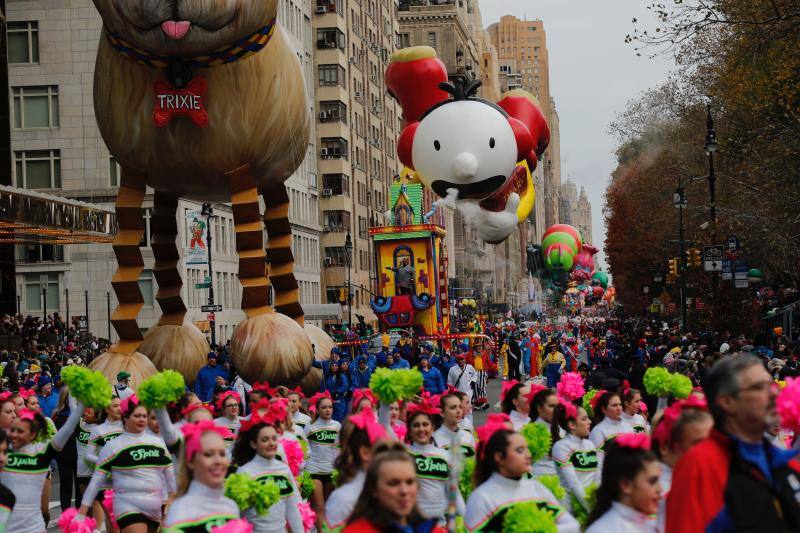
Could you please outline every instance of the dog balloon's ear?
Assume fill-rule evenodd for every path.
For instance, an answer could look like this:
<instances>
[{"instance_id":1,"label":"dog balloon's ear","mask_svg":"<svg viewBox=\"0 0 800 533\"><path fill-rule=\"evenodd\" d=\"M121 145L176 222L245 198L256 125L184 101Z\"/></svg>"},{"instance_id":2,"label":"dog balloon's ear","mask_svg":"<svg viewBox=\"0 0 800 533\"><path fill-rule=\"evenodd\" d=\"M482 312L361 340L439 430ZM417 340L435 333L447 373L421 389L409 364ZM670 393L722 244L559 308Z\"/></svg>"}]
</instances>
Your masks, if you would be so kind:
<instances>
[{"instance_id":1,"label":"dog balloon's ear","mask_svg":"<svg viewBox=\"0 0 800 533\"><path fill-rule=\"evenodd\" d=\"M412 122L405 127L398 138L397 147L397 153L399 158L403 165L413 170L414 169L412 156L413 142L416 131L420 124L420 122Z\"/></svg>"}]
</instances>

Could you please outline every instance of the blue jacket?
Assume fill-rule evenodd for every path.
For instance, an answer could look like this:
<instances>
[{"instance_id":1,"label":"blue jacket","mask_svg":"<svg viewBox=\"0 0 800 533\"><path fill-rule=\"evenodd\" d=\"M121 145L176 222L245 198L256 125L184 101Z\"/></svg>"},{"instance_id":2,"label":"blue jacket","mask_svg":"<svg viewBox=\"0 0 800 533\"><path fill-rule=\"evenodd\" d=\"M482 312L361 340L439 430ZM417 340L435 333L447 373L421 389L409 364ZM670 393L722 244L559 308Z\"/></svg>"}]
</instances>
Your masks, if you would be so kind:
<instances>
[{"instance_id":1,"label":"blue jacket","mask_svg":"<svg viewBox=\"0 0 800 533\"><path fill-rule=\"evenodd\" d=\"M397 359L390 368L393 369L406 369L410 368L410 366L409 362L405 359L401 357L401 358Z\"/></svg>"},{"instance_id":2,"label":"blue jacket","mask_svg":"<svg viewBox=\"0 0 800 533\"><path fill-rule=\"evenodd\" d=\"M344 374L335 374L337 375L326 374L324 381L324 390L330 391L333 401L333 418L341 423L347 415L348 404L353 390L348 377Z\"/></svg>"},{"instance_id":3,"label":"blue jacket","mask_svg":"<svg viewBox=\"0 0 800 533\"><path fill-rule=\"evenodd\" d=\"M227 371L220 365L212 367L207 364L198 372L194 387L195 394L204 402L209 402L212 398L217 376L223 377L227 383L230 378Z\"/></svg>"},{"instance_id":4,"label":"blue jacket","mask_svg":"<svg viewBox=\"0 0 800 533\"><path fill-rule=\"evenodd\" d=\"M358 369L355 365L351 370L351 382L354 389L359 388L368 388L370 379L372 374L372 370L368 366L363 372Z\"/></svg>"},{"instance_id":5,"label":"blue jacket","mask_svg":"<svg viewBox=\"0 0 800 533\"><path fill-rule=\"evenodd\" d=\"M445 389L445 383L442 374L437 368L431 367L426 371L419 369L423 377L423 389L432 394L441 394Z\"/></svg>"},{"instance_id":6,"label":"blue jacket","mask_svg":"<svg viewBox=\"0 0 800 533\"><path fill-rule=\"evenodd\" d=\"M42 414L46 417L51 417L53 412L57 406L58 400L59 395L57 391L53 390L49 396L45 397L40 394L36 394L38 399L40 408L42 410Z\"/></svg>"}]
</instances>

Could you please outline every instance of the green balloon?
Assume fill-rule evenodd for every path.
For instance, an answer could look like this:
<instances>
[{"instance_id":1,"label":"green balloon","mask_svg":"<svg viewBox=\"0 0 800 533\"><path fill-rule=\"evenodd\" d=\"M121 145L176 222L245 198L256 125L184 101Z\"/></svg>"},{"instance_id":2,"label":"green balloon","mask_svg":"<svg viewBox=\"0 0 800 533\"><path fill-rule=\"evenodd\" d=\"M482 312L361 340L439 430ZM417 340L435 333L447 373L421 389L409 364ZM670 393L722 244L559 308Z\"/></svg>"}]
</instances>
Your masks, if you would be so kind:
<instances>
[{"instance_id":1,"label":"green balloon","mask_svg":"<svg viewBox=\"0 0 800 533\"><path fill-rule=\"evenodd\" d=\"M579 250L578 244L573 236L565 232L554 232L545 237L542 242L542 249L547 250L554 244L560 243L566 246L572 251L573 255L577 255Z\"/></svg>"},{"instance_id":2,"label":"green balloon","mask_svg":"<svg viewBox=\"0 0 800 533\"><path fill-rule=\"evenodd\" d=\"M597 271L592 277L593 280L597 280L604 289L607 289L608 285L609 278L607 273L603 271Z\"/></svg>"},{"instance_id":3,"label":"green balloon","mask_svg":"<svg viewBox=\"0 0 800 533\"><path fill-rule=\"evenodd\" d=\"M546 249L544 257L545 267L552 272L568 272L572 270L574 263L574 255L569 252L569 249L564 246L557 246L559 245Z\"/></svg>"}]
</instances>

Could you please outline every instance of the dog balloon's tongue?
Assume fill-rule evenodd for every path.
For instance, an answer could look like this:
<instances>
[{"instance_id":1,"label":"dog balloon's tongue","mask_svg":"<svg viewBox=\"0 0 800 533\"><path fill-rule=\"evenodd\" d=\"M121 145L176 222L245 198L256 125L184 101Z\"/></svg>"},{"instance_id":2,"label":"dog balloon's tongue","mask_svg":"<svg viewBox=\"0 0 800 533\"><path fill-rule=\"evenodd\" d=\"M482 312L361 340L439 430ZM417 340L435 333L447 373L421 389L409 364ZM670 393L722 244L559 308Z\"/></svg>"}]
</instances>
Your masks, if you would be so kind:
<instances>
[{"instance_id":1,"label":"dog balloon's tongue","mask_svg":"<svg viewBox=\"0 0 800 533\"><path fill-rule=\"evenodd\" d=\"M191 26L191 22L187 21L175 21L169 20L163 22L161 26L164 34L171 39L176 40L180 40L186 36Z\"/></svg>"}]
</instances>

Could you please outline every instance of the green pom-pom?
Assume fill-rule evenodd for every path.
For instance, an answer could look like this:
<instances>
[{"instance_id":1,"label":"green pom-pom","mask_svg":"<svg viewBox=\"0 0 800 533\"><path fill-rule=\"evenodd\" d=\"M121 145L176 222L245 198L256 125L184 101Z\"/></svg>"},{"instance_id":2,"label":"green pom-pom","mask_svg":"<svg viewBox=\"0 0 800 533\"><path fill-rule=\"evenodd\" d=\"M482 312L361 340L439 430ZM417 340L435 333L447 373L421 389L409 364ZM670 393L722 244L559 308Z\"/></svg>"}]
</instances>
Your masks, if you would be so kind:
<instances>
[{"instance_id":1,"label":"green pom-pom","mask_svg":"<svg viewBox=\"0 0 800 533\"><path fill-rule=\"evenodd\" d=\"M550 431L545 425L536 423L528 423L520 430L520 434L524 437L528 445L531 455L531 461L536 462L542 459L550 453L552 442L552 437Z\"/></svg>"},{"instance_id":2,"label":"green pom-pom","mask_svg":"<svg viewBox=\"0 0 800 533\"><path fill-rule=\"evenodd\" d=\"M137 396L141 403L149 409L164 407L178 400L186 389L184 378L180 373L172 370L165 370L146 379L140 384L137 390Z\"/></svg>"},{"instance_id":3,"label":"green pom-pom","mask_svg":"<svg viewBox=\"0 0 800 533\"><path fill-rule=\"evenodd\" d=\"M586 392L584 396L583 395L582 405L584 409L587 413L590 418L594 417L593 409L591 403L592 401L599 391L598 389L591 389Z\"/></svg>"},{"instance_id":4,"label":"green pom-pom","mask_svg":"<svg viewBox=\"0 0 800 533\"><path fill-rule=\"evenodd\" d=\"M594 482L585 489L585 497L588 510L582 505L578 498L571 494L572 514L580 524L582 530L585 530L587 526L588 515L594 507L596 502L596 497L597 485Z\"/></svg>"},{"instance_id":5,"label":"green pom-pom","mask_svg":"<svg viewBox=\"0 0 800 533\"><path fill-rule=\"evenodd\" d=\"M507 511L503 520L503 533L557 533L557 529L554 518L548 511L539 508L536 502L522 502L514 505Z\"/></svg>"},{"instance_id":6,"label":"green pom-pom","mask_svg":"<svg viewBox=\"0 0 800 533\"><path fill-rule=\"evenodd\" d=\"M304 457L306 460L309 456L309 445L306 439L298 439L298 441L300 445L304 455Z\"/></svg>"},{"instance_id":7,"label":"green pom-pom","mask_svg":"<svg viewBox=\"0 0 800 533\"><path fill-rule=\"evenodd\" d=\"M688 398L692 391L693 385L689 377L678 373L671 374L671 382L670 391L673 396L679 399L684 399Z\"/></svg>"},{"instance_id":8,"label":"green pom-pom","mask_svg":"<svg viewBox=\"0 0 800 533\"><path fill-rule=\"evenodd\" d=\"M37 442L49 442L54 437L57 432L57 429L54 422L49 418L45 418L46 422L46 426L43 430L39 431L34 441Z\"/></svg>"},{"instance_id":9,"label":"green pom-pom","mask_svg":"<svg viewBox=\"0 0 800 533\"><path fill-rule=\"evenodd\" d=\"M464 500L467 500L471 494L474 488L473 483L473 475L475 467L475 461L474 457L465 460L462 471L461 470L459 481L459 489Z\"/></svg>"},{"instance_id":10,"label":"green pom-pom","mask_svg":"<svg viewBox=\"0 0 800 533\"><path fill-rule=\"evenodd\" d=\"M399 400L403 400L410 399L419 394L423 384L422 374L417 369L401 369L393 370L386 368L377 368L370 379L369 388L379 399L383 404L389 404Z\"/></svg>"},{"instance_id":11,"label":"green pom-pom","mask_svg":"<svg viewBox=\"0 0 800 533\"><path fill-rule=\"evenodd\" d=\"M297 484L301 494L302 499L306 500L310 497L313 492L314 488L314 484L313 480L308 472L304 472L299 476L297 478Z\"/></svg>"},{"instance_id":12,"label":"green pom-pom","mask_svg":"<svg viewBox=\"0 0 800 533\"><path fill-rule=\"evenodd\" d=\"M338 487L338 485L340 478L340 474L339 470L334 468L331 473L331 481L333 485L333 486Z\"/></svg>"},{"instance_id":13,"label":"green pom-pom","mask_svg":"<svg viewBox=\"0 0 800 533\"><path fill-rule=\"evenodd\" d=\"M557 475L543 475L535 478L550 491L554 495L557 500L561 501L566 495L566 491L561 484L559 479Z\"/></svg>"},{"instance_id":14,"label":"green pom-pom","mask_svg":"<svg viewBox=\"0 0 800 533\"><path fill-rule=\"evenodd\" d=\"M671 375L667 369L662 367L650 367L645 373L643 379L643 383L647 393L653 396L664 397L669 397L672 380Z\"/></svg>"},{"instance_id":15,"label":"green pom-pom","mask_svg":"<svg viewBox=\"0 0 800 533\"><path fill-rule=\"evenodd\" d=\"M457 514L456 519L456 533L468 533L465 525L464 524L464 520L463 516Z\"/></svg>"},{"instance_id":16,"label":"green pom-pom","mask_svg":"<svg viewBox=\"0 0 800 533\"><path fill-rule=\"evenodd\" d=\"M256 481L247 474L241 473L237 473L229 475L225 482L224 494L235 502L242 511L252 508L256 510L257 514L263 516L268 512L270 507L276 503L280 497L280 490L274 482L270 481L263 483Z\"/></svg>"},{"instance_id":17,"label":"green pom-pom","mask_svg":"<svg viewBox=\"0 0 800 533\"><path fill-rule=\"evenodd\" d=\"M61 377L64 383L68 386L70 394L85 406L96 408L106 408L110 403L112 395L111 385L101 373L91 370L85 367L71 365L63 368L61 372Z\"/></svg>"}]
</instances>

